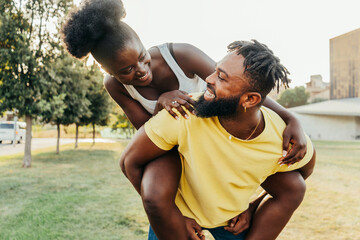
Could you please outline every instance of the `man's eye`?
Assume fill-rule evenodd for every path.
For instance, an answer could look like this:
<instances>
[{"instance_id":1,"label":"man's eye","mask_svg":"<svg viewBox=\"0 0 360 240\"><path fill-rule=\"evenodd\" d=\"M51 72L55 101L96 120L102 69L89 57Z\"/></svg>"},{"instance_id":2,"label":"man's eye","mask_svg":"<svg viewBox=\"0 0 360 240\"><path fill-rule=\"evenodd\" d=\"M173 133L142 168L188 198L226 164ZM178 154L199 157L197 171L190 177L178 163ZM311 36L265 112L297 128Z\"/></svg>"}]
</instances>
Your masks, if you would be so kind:
<instances>
[{"instance_id":1,"label":"man's eye","mask_svg":"<svg viewBox=\"0 0 360 240\"><path fill-rule=\"evenodd\" d=\"M222 78L220 74L218 74L218 78L221 80L224 80L224 78Z\"/></svg>"}]
</instances>

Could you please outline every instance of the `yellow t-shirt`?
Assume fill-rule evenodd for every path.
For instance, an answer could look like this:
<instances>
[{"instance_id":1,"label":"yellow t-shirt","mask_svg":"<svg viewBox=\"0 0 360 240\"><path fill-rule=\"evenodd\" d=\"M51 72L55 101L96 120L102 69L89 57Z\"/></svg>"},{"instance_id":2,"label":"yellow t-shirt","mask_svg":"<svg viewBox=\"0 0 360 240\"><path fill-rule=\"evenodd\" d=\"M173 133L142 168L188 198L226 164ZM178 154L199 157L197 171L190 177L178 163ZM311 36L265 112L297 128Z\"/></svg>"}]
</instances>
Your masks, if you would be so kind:
<instances>
[{"instance_id":1,"label":"yellow t-shirt","mask_svg":"<svg viewBox=\"0 0 360 240\"><path fill-rule=\"evenodd\" d=\"M265 121L265 129L260 135L253 139L245 141L230 135L222 126L217 117L207 118L199 118L193 115L188 119L180 118L176 121L165 109L159 113L145 124L145 132L155 145L164 150L170 150L177 144L183 165L182 174L176 199L176 203L183 215L196 220L202 227L211 228L227 225L228 220L248 209L250 198L265 179L276 172L289 171L302 167L310 160L313 154L313 145L307 136L307 153L303 160L289 167L285 165L280 167L277 163L282 154L282 135L286 125L282 119L273 111L265 107L260 107Z\"/></svg>"}]
</instances>

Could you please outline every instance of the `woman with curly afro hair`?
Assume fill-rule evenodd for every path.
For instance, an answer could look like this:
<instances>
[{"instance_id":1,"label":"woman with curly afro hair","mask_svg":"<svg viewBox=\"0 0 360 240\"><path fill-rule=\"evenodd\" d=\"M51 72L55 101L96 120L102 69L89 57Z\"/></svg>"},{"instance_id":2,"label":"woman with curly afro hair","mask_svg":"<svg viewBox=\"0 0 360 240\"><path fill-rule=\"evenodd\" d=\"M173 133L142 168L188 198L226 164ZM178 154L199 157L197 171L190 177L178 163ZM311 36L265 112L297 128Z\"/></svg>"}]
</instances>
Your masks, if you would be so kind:
<instances>
[{"instance_id":1,"label":"woman with curly afro hair","mask_svg":"<svg viewBox=\"0 0 360 240\"><path fill-rule=\"evenodd\" d=\"M108 74L104 80L104 85L109 94L113 99L123 110L135 128L139 129L145 122L164 107L174 118L183 117L187 118L194 110L192 106L195 102L188 93L205 91L206 87L205 78L215 71L215 62L199 49L189 44L163 44L146 50L135 31L121 19L126 15L121 0L87 0L69 14L68 19L62 28L63 39L69 53L80 60L90 53ZM159 239L199 239L203 237L194 234L200 231L198 226L190 225L184 218L174 202L181 173L181 164L177 149L172 151L148 164L145 169L138 169L142 172L142 183L133 183L141 197L152 228ZM257 214L253 217L249 235L255 237L250 239L264 236L271 239L278 235L289 219L301 201L304 193L304 183L290 174L283 173L278 177L281 181L268 178L265 182L269 189L265 189L273 198L263 209L261 215ZM272 100L267 99L264 104L274 110L284 119L288 126L284 132L284 157L281 162L288 164L299 161L306 154L306 141L298 121L288 112ZM236 222L230 221L229 225L233 224L237 229L249 226L251 213L249 209L245 214L240 215ZM291 138L292 150L286 152L290 143ZM123 163L119 163L124 172Z\"/></svg>"}]
</instances>

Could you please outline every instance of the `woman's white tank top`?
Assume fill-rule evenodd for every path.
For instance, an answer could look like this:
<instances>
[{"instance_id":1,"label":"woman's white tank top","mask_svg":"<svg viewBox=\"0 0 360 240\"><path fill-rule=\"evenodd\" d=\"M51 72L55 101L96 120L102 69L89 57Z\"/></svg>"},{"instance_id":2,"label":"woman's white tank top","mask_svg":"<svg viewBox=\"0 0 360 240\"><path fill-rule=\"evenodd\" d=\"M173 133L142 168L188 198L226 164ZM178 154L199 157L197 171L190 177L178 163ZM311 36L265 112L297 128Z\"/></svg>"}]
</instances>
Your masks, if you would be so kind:
<instances>
[{"instance_id":1,"label":"woman's white tank top","mask_svg":"<svg viewBox=\"0 0 360 240\"><path fill-rule=\"evenodd\" d=\"M164 42L164 44L157 46L162 56L177 78L179 83L179 90L181 90L189 93L196 92L201 92L205 91L206 87L206 82L202 80L199 76L196 75L192 78L188 78L176 62L169 51L168 44ZM149 100L145 98L136 90L134 86L128 85L123 84L126 89L132 98L138 101L149 113L153 114L157 101L158 100Z\"/></svg>"}]
</instances>

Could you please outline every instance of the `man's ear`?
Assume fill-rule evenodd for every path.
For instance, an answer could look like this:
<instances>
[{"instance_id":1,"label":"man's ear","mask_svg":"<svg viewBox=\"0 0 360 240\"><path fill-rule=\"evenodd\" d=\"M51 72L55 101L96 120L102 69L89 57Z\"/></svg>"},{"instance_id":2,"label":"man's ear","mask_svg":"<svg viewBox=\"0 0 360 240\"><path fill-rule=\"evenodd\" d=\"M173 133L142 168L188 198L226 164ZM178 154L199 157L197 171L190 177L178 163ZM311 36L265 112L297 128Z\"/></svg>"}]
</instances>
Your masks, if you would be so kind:
<instances>
[{"instance_id":1,"label":"man's ear","mask_svg":"<svg viewBox=\"0 0 360 240\"><path fill-rule=\"evenodd\" d=\"M243 102L242 104L244 108L246 108L245 107L249 109L256 106L261 102L262 98L260 93L256 92L248 92L244 94L243 94L242 98Z\"/></svg>"}]
</instances>

